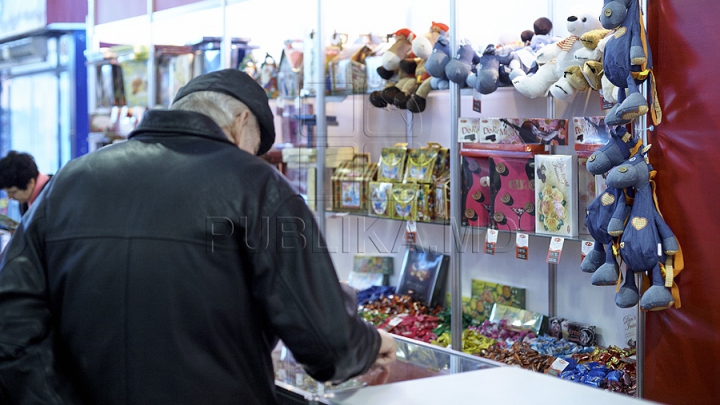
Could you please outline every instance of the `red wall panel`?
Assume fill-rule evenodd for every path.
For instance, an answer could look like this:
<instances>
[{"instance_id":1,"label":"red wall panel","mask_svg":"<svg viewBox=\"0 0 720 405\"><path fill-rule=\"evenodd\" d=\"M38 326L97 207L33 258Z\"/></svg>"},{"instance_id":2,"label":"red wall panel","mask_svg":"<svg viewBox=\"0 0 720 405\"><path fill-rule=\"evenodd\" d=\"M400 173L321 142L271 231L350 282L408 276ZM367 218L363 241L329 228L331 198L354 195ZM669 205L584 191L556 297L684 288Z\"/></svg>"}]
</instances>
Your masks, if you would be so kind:
<instances>
[{"instance_id":1,"label":"red wall panel","mask_svg":"<svg viewBox=\"0 0 720 405\"><path fill-rule=\"evenodd\" d=\"M720 273L718 266L720 247L720 137L717 132L720 127L720 81L715 78L720 61L720 42L709 33L715 32L720 6L717 0L653 0L648 2L649 33L660 100L664 115L663 121L647 138L652 145L650 161L657 170L658 196L662 213L680 241L685 261L685 268L677 278L683 307L647 314L646 366L645 371L645 398L671 404L717 404L720 397Z\"/></svg>"},{"instance_id":2,"label":"red wall panel","mask_svg":"<svg viewBox=\"0 0 720 405\"><path fill-rule=\"evenodd\" d=\"M147 0L125 0L121 1L115 0L94 0L96 9L95 16L96 24L100 24L117 21L129 18L136 17L147 14Z\"/></svg>"},{"instance_id":3,"label":"red wall panel","mask_svg":"<svg viewBox=\"0 0 720 405\"><path fill-rule=\"evenodd\" d=\"M47 6L47 24L58 23L85 23L88 9L88 0L48 0L46 4Z\"/></svg>"}]
</instances>

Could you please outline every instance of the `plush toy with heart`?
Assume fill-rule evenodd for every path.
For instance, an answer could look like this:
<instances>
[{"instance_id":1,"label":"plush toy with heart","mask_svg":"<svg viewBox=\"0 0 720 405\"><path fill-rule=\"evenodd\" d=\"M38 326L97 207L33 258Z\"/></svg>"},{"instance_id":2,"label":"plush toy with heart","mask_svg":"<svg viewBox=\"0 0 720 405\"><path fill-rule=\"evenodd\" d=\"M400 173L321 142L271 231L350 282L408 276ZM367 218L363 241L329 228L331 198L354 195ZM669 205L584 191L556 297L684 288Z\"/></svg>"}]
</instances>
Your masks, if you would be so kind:
<instances>
[{"instance_id":1,"label":"plush toy with heart","mask_svg":"<svg viewBox=\"0 0 720 405\"><path fill-rule=\"evenodd\" d=\"M626 190L613 187L608 187L603 194L599 195L588 207L586 218L586 225L595 242L593 249L586 255L581 264L581 270L585 272L594 273L591 279L592 285L613 285L617 282L619 270L616 258L619 241L617 237L621 234L630 210L631 198ZM624 127L611 128L611 137L609 141L589 157L586 166L588 171L594 175L600 175L625 161L639 149L641 142L633 138Z\"/></svg>"},{"instance_id":2,"label":"plush toy with heart","mask_svg":"<svg viewBox=\"0 0 720 405\"><path fill-rule=\"evenodd\" d=\"M610 170L606 180L609 187L634 189L634 199L628 220L621 237L619 247L620 256L627 267L625 281L616 295L616 305L625 308L636 305L639 299L641 308L645 310L662 310L674 305L679 308L679 297L674 278L682 268L682 259L675 260L674 256L680 251L679 243L660 213L655 192L654 171L646 155L651 146L647 146L623 163ZM652 285L640 295L634 280L634 273L646 273L650 278Z\"/></svg>"},{"instance_id":3,"label":"plush toy with heart","mask_svg":"<svg viewBox=\"0 0 720 405\"><path fill-rule=\"evenodd\" d=\"M647 33L644 27L643 18L639 5L639 0L604 0L604 4L600 19L602 26L607 29L614 30L612 36L605 46L603 62L604 74L610 82L620 89L616 105L608 111L605 121L608 125L618 125L625 124L636 118L645 114L652 109L653 123L658 124L661 120L661 115L652 73L652 57L648 44ZM639 85L649 78L651 79L652 104L649 108L647 101L639 89Z\"/></svg>"}]
</instances>

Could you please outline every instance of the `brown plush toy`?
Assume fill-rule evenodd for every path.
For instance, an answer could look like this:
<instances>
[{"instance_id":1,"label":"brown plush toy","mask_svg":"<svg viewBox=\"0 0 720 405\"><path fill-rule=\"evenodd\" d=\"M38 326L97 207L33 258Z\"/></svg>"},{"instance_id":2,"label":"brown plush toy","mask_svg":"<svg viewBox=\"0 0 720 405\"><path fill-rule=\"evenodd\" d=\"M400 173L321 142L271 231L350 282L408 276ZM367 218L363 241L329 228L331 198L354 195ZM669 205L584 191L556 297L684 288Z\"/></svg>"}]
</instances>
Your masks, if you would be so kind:
<instances>
[{"instance_id":1,"label":"brown plush toy","mask_svg":"<svg viewBox=\"0 0 720 405\"><path fill-rule=\"evenodd\" d=\"M399 86L403 87L407 86L408 79L407 66L405 72L400 69L401 62L409 57L412 52L412 41L415 37L411 30L404 28L394 32L395 41L383 55L381 65L377 70L378 74L388 82L383 90L370 93L369 100L372 105L379 108L383 108L393 101L394 97L400 90ZM397 76L396 80L392 81L393 76ZM411 70L414 74L414 65Z\"/></svg>"}]
</instances>

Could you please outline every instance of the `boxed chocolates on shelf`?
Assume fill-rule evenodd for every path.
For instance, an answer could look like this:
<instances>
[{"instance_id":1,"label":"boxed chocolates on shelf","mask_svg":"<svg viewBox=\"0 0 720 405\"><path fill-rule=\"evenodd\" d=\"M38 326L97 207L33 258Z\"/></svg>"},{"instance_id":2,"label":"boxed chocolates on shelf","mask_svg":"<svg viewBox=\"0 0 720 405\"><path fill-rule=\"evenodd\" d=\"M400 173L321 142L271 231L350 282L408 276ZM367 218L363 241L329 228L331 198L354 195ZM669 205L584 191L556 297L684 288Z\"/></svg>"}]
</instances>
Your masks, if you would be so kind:
<instances>
[{"instance_id":1,"label":"boxed chocolates on shelf","mask_svg":"<svg viewBox=\"0 0 720 405\"><path fill-rule=\"evenodd\" d=\"M434 143L428 143L428 146L419 148L412 148L408 150L407 159L404 177L404 182L431 183L442 176L449 171L449 152L447 148L443 148L440 144Z\"/></svg>"},{"instance_id":2,"label":"boxed chocolates on shelf","mask_svg":"<svg viewBox=\"0 0 720 405\"><path fill-rule=\"evenodd\" d=\"M522 309L525 309L526 293L525 287L523 288L476 279L471 279L471 302L477 311L481 321L489 318L495 303Z\"/></svg>"},{"instance_id":3,"label":"boxed chocolates on shelf","mask_svg":"<svg viewBox=\"0 0 720 405\"><path fill-rule=\"evenodd\" d=\"M489 177L489 158L486 156L462 156L462 181L461 198L462 224L467 226L484 227L488 226L490 222L489 218L492 209L490 196Z\"/></svg>"},{"instance_id":4,"label":"boxed chocolates on shelf","mask_svg":"<svg viewBox=\"0 0 720 405\"><path fill-rule=\"evenodd\" d=\"M386 147L382 148L380 159L378 164L377 181L395 182L398 183L403 182L405 166L407 158L407 144L399 143L392 147Z\"/></svg>"},{"instance_id":5,"label":"boxed chocolates on shelf","mask_svg":"<svg viewBox=\"0 0 720 405\"><path fill-rule=\"evenodd\" d=\"M537 335L544 328L545 316L542 314L505 305L494 303L489 320L495 323L501 323L503 320L506 328L517 331L531 331Z\"/></svg>"},{"instance_id":6,"label":"boxed chocolates on shelf","mask_svg":"<svg viewBox=\"0 0 720 405\"><path fill-rule=\"evenodd\" d=\"M449 262L449 256L437 252L433 252L411 244L406 252L396 291L397 295L407 295L420 302L431 307L441 306L443 303L447 279Z\"/></svg>"},{"instance_id":7,"label":"boxed chocolates on shelf","mask_svg":"<svg viewBox=\"0 0 720 405\"><path fill-rule=\"evenodd\" d=\"M507 146L512 145L520 147L527 145L568 145L568 124L566 119L532 118L468 118L460 117L459 122L459 129L458 140L462 143L472 143L483 144L479 147L487 147L487 145L500 145Z\"/></svg>"},{"instance_id":8,"label":"boxed chocolates on shelf","mask_svg":"<svg viewBox=\"0 0 720 405\"><path fill-rule=\"evenodd\" d=\"M335 170L331 179L333 187L333 210L344 212L368 212L368 184L375 179L377 172L377 164L370 162L369 154L358 154L351 160L341 163Z\"/></svg>"},{"instance_id":9,"label":"boxed chocolates on shelf","mask_svg":"<svg viewBox=\"0 0 720 405\"><path fill-rule=\"evenodd\" d=\"M535 155L535 168L536 172L535 181L536 205L536 221L535 232L539 233L559 236L574 237L578 235L577 191L577 165L575 156L565 155Z\"/></svg>"}]
</instances>

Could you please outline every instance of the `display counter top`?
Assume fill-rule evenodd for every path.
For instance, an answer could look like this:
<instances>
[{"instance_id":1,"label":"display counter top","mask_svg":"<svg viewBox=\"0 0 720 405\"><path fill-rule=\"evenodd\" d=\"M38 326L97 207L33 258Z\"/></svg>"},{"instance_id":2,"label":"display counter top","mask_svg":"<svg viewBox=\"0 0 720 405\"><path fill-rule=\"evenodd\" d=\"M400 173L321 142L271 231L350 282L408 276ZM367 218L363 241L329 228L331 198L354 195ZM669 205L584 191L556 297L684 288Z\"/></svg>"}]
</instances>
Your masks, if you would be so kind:
<instances>
[{"instance_id":1,"label":"display counter top","mask_svg":"<svg viewBox=\"0 0 720 405\"><path fill-rule=\"evenodd\" d=\"M516 367L495 367L456 374L441 375L431 378L425 378L334 393L331 397L326 398L331 404L344 405L364 405L368 404L401 405L409 404L424 405L474 403L535 403L560 405L564 404L603 405L611 403L617 405L648 404L652 402L605 391L592 387Z\"/></svg>"}]
</instances>

